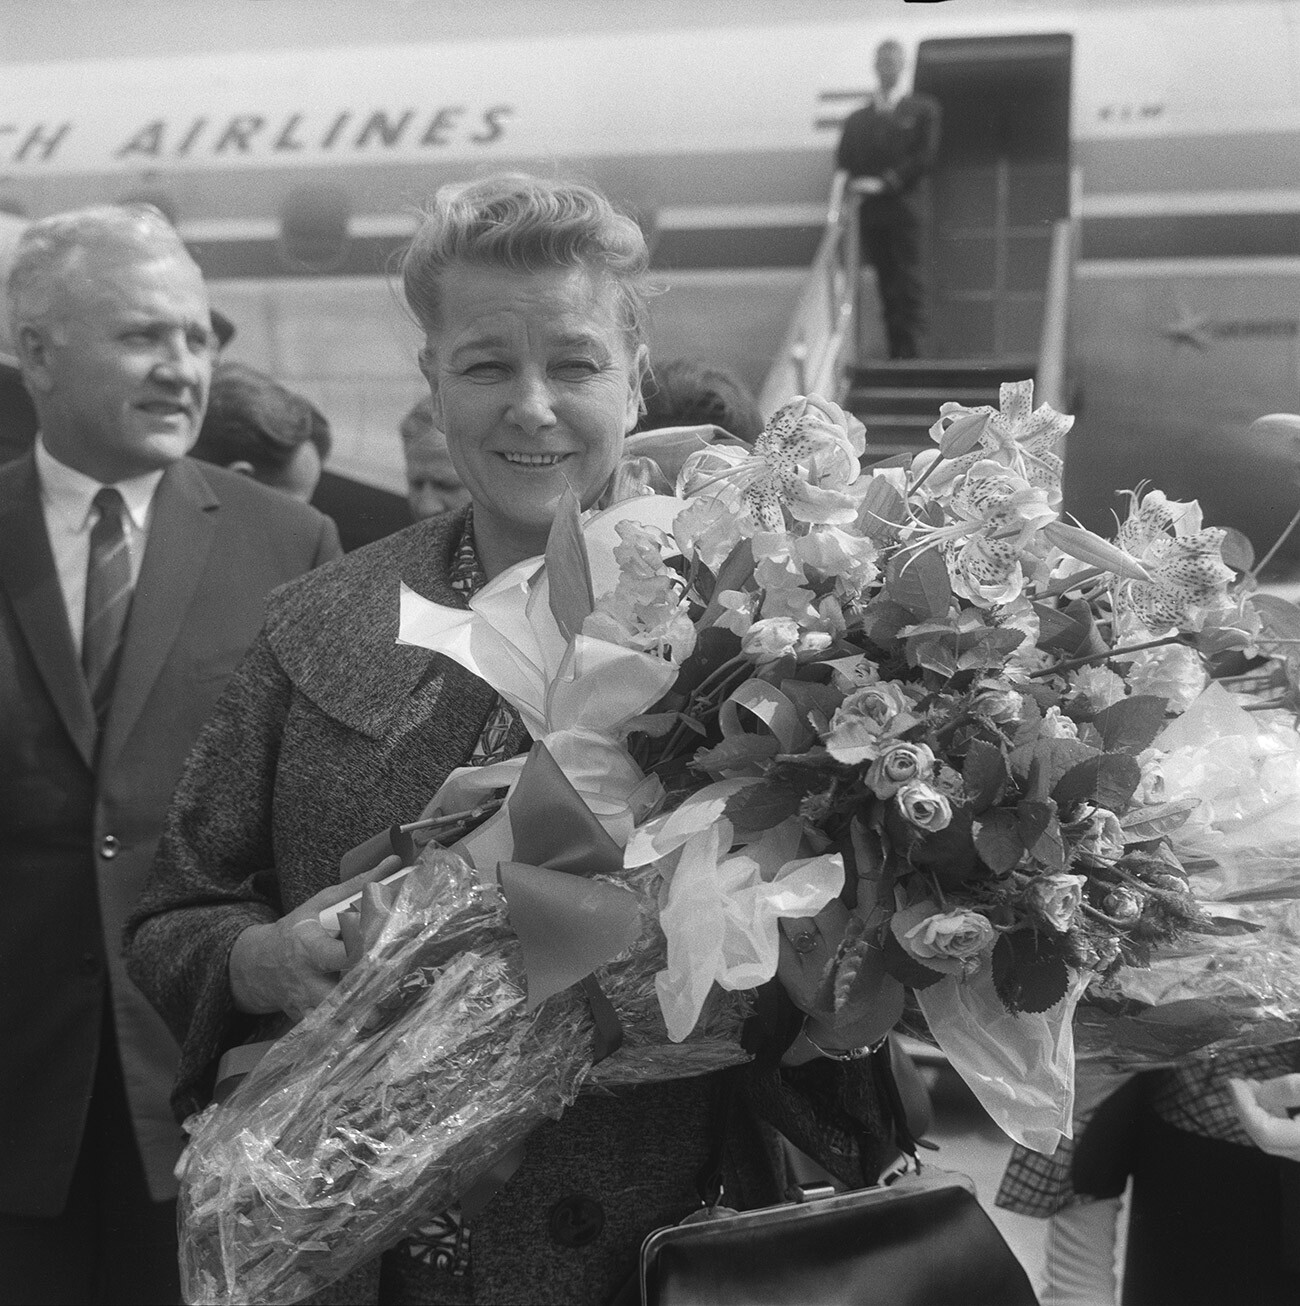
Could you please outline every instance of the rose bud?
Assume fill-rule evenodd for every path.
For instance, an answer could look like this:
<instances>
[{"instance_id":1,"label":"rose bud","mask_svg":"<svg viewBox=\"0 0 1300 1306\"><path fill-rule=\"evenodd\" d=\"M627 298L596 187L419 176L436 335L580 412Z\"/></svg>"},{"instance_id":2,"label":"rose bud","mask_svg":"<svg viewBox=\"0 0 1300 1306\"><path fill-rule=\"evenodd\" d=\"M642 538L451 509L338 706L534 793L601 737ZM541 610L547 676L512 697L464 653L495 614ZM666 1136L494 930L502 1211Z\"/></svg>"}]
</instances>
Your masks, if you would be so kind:
<instances>
[{"instance_id":1,"label":"rose bud","mask_svg":"<svg viewBox=\"0 0 1300 1306\"><path fill-rule=\"evenodd\" d=\"M935 767L934 754L928 746L922 743L897 742L889 746L870 766L866 774L866 783L880 800L891 798L908 781L930 779Z\"/></svg>"},{"instance_id":2,"label":"rose bud","mask_svg":"<svg viewBox=\"0 0 1300 1306\"><path fill-rule=\"evenodd\" d=\"M911 825L928 833L939 831L947 827L952 817L951 806L947 797L923 780L914 780L902 785L895 796L895 800L905 820Z\"/></svg>"}]
</instances>

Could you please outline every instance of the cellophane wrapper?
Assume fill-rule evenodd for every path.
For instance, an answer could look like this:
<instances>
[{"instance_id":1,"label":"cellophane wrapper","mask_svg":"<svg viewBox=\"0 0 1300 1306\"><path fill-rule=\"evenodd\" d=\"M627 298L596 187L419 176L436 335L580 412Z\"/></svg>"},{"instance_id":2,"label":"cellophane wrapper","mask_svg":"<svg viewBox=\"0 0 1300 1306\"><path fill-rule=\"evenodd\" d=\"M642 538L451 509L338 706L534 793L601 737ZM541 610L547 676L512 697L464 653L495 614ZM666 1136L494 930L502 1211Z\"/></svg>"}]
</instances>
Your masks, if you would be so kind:
<instances>
[{"instance_id":1,"label":"cellophane wrapper","mask_svg":"<svg viewBox=\"0 0 1300 1306\"><path fill-rule=\"evenodd\" d=\"M1193 894L1226 933L1188 933L1177 943L1156 948L1148 967L1125 967L1080 1010L1075 1028L1080 1060L1106 1072L1122 1074L1171 1066L1236 1050L1267 1047L1300 1038L1300 735L1289 712L1247 713L1242 700L1213 684L1157 741L1163 802L1195 797L1199 803L1190 820L1170 835L1171 846L1188 872Z\"/></svg>"},{"instance_id":2,"label":"cellophane wrapper","mask_svg":"<svg viewBox=\"0 0 1300 1306\"><path fill-rule=\"evenodd\" d=\"M749 1005L744 995L717 992L689 1041L669 1044L653 980L665 964L665 942L657 924L658 873L648 869L619 880L638 895L642 927L634 947L595 974L624 1026L620 1051L592 1067L592 1020L580 991L570 989L527 1011L527 981L503 902L460 857L431 847L406 881L365 956L348 971L325 1002L274 1045L225 1102L211 1105L185 1123L190 1141L179 1165L180 1263L184 1298L190 1303L289 1303L299 1301L400 1241L421 1221L446 1209L546 1118L558 1118L584 1085L634 1084L703 1074L747 1060L738 1040Z\"/></svg>"}]
</instances>

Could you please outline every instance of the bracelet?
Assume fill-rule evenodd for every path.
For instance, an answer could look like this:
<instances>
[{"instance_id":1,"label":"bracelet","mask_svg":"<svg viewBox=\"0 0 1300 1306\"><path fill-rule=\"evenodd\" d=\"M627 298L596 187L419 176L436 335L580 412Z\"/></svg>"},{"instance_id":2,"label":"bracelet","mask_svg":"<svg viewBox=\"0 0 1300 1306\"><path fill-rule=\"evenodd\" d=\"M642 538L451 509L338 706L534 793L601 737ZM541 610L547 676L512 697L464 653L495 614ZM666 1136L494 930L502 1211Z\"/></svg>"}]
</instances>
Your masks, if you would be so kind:
<instances>
[{"instance_id":1,"label":"bracelet","mask_svg":"<svg viewBox=\"0 0 1300 1306\"><path fill-rule=\"evenodd\" d=\"M853 1062L866 1059L882 1049L886 1044L889 1037L888 1032L874 1043L848 1049L827 1049L815 1041L807 1031L807 1019L805 1019L801 1032L808 1043L823 1057L840 1062Z\"/></svg>"}]
</instances>

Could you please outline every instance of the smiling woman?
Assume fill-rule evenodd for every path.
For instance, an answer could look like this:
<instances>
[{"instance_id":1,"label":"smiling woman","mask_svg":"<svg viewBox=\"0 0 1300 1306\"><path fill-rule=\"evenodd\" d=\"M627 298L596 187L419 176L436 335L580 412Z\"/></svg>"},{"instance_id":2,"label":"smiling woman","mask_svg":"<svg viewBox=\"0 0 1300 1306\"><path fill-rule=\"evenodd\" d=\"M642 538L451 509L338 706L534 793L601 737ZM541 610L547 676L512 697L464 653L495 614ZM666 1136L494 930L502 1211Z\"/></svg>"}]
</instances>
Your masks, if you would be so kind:
<instances>
[{"instance_id":1,"label":"smiling woman","mask_svg":"<svg viewBox=\"0 0 1300 1306\"><path fill-rule=\"evenodd\" d=\"M472 496L474 544L489 579L514 562L543 553L550 521L567 484L587 508L600 496L617 466L624 438L638 420L647 356L644 278L647 256L640 230L593 191L537 187L507 176L444 190L405 258L402 276L408 300L427 335L420 363L431 386L435 424L445 432L453 465Z\"/></svg>"},{"instance_id":2,"label":"smiling woman","mask_svg":"<svg viewBox=\"0 0 1300 1306\"><path fill-rule=\"evenodd\" d=\"M415 819L454 767L492 763L525 750L528 736L515 713L480 678L438 654L397 642L400 583L443 606L463 607L489 577L545 549L548 528L567 485L590 507L609 484L638 411L645 363L644 241L637 227L588 187L503 175L439 193L403 264L406 298L427 335L422 357L437 423L472 500L468 508L418 523L276 592L263 632L215 713L178 787L152 880L128 929L130 971L172 1025L185 1051L174 1102L182 1116L201 1107L212 1094L217 1062L226 1049L256 1033L260 1017L300 1016L324 1000L346 960L343 945L322 930L319 914L395 868L391 858L373 872L338 884L340 859L377 832ZM338 1281L331 1300L596 1305L610 1302L633 1273L643 1236L699 1205L693 1179L713 1150L717 1085L709 1076L580 1095L560 1119L537 1128L506 1190L473 1216L473 1257L465 1213L430 1211L389 1254ZM769 1167L756 1112L851 1185L871 1181L892 1154L887 1119L866 1061L777 1065L800 1025L778 996L767 1063L744 1071L747 1110L737 1107L728 1134L725 1181L729 1204L754 1207L777 1200L785 1185Z\"/></svg>"}]
</instances>

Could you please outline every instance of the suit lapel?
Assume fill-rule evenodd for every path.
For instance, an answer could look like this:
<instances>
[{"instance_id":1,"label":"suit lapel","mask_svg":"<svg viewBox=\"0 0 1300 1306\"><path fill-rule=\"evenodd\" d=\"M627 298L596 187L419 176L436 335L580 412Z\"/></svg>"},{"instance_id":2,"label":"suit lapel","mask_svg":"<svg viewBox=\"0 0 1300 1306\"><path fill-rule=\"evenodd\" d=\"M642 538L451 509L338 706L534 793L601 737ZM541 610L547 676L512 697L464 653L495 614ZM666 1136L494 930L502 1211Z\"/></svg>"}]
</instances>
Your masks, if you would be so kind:
<instances>
[{"instance_id":1,"label":"suit lapel","mask_svg":"<svg viewBox=\"0 0 1300 1306\"><path fill-rule=\"evenodd\" d=\"M112 758L133 728L181 630L206 567L216 532L219 501L193 463L182 461L172 465L159 484L154 500L147 546L128 622L120 667L106 726L103 759Z\"/></svg>"},{"instance_id":2,"label":"suit lapel","mask_svg":"<svg viewBox=\"0 0 1300 1306\"><path fill-rule=\"evenodd\" d=\"M87 766L93 766L97 729L88 689L76 656L42 509L34 457L30 454L6 469L0 480L0 584L7 590L29 650L63 723Z\"/></svg>"}]
</instances>

